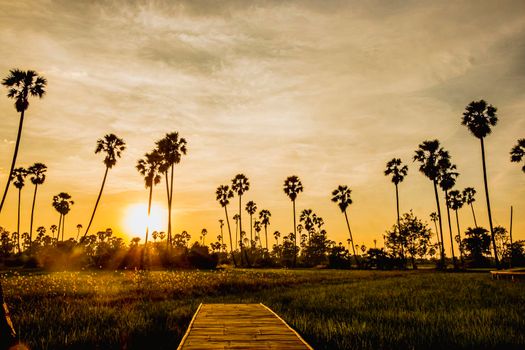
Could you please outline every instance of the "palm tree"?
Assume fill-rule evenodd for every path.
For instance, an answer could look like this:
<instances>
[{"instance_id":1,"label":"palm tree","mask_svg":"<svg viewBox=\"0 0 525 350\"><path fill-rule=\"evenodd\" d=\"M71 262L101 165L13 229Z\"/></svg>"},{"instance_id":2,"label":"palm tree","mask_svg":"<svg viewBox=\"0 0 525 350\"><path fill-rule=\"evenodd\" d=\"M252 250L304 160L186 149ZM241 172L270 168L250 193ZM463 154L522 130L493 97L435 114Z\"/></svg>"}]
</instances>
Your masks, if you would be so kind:
<instances>
[{"instance_id":1,"label":"palm tree","mask_svg":"<svg viewBox=\"0 0 525 350\"><path fill-rule=\"evenodd\" d=\"M499 261L497 253L496 243L492 219L491 210L488 187L485 151L484 138L491 133L491 128L497 124L498 119L496 114L497 108L491 105L488 105L486 101L482 100L477 101L472 101L466 108L465 112L463 113L462 124L466 126L472 134L480 140L482 157L482 162L483 174L486 198L489 222L496 267L499 268Z\"/></svg>"},{"instance_id":2,"label":"palm tree","mask_svg":"<svg viewBox=\"0 0 525 350\"><path fill-rule=\"evenodd\" d=\"M234 214L233 217L233 221L234 219L236 227L235 230L235 250L237 250L238 244L239 243L238 230L239 216L238 214Z\"/></svg>"},{"instance_id":3,"label":"palm tree","mask_svg":"<svg viewBox=\"0 0 525 350\"><path fill-rule=\"evenodd\" d=\"M229 234L230 244L230 254L231 252L233 262L235 267L237 266L234 253L233 247L233 243L231 229L227 210L227 206L229 203L230 198L234 198L234 194L228 185L222 185L217 188L216 193L216 199L219 203L225 210L225 215ZM221 223L221 235L222 233L222 221Z\"/></svg>"},{"instance_id":4,"label":"palm tree","mask_svg":"<svg viewBox=\"0 0 525 350\"><path fill-rule=\"evenodd\" d=\"M447 205L450 208L455 211L457 227L458 237L457 241L459 246L460 258L462 265L463 263L463 253L461 235L460 226L459 221L458 210L462 208L465 202L465 199L461 191L453 190L448 194Z\"/></svg>"},{"instance_id":5,"label":"palm tree","mask_svg":"<svg viewBox=\"0 0 525 350\"><path fill-rule=\"evenodd\" d=\"M118 137L114 134L107 134L102 138L97 140L97 146L96 144L95 155L101 152L105 153L104 163L106 167L102 183L91 217L83 237L82 237L81 241L83 241L88 234L89 230L94 218L106 181L109 169L116 165L117 158L120 158L122 153L126 148L124 140Z\"/></svg>"},{"instance_id":6,"label":"palm tree","mask_svg":"<svg viewBox=\"0 0 525 350\"><path fill-rule=\"evenodd\" d=\"M353 238L352 232L350 227L347 213L347 209L349 205L353 203L351 196L351 190L345 185L339 185L336 189L332 191L332 202L336 203L339 207L341 211L344 215L349 233L350 245L352 246L353 254L355 258L356 266L359 266L359 261L358 261L354 243Z\"/></svg>"},{"instance_id":7,"label":"palm tree","mask_svg":"<svg viewBox=\"0 0 525 350\"><path fill-rule=\"evenodd\" d=\"M474 221L475 227L478 227L476 219L475 212L473 206L474 201L475 203L475 197L476 191L473 187L468 187L463 190L462 195L467 205L470 205Z\"/></svg>"},{"instance_id":8,"label":"palm tree","mask_svg":"<svg viewBox=\"0 0 525 350\"><path fill-rule=\"evenodd\" d=\"M205 236L206 236L208 232L206 228L203 228L201 231L202 241L202 245L205 245Z\"/></svg>"},{"instance_id":9,"label":"palm tree","mask_svg":"<svg viewBox=\"0 0 525 350\"><path fill-rule=\"evenodd\" d=\"M77 227L77 241L79 238L80 232L83 227L82 224L78 223L80 224L77 224L76 229Z\"/></svg>"},{"instance_id":10,"label":"palm tree","mask_svg":"<svg viewBox=\"0 0 525 350\"><path fill-rule=\"evenodd\" d=\"M313 213L312 209L305 209L301 212L300 217L300 222L304 222L304 227L307 231L308 235L308 240L310 240L310 233L312 230L314 226L314 221L316 217L317 216ZM301 225L298 225L298 229L300 232L298 233L301 233L302 227Z\"/></svg>"},{"instance_id":11,"label":"palm tree","mask_svg":"<svg viewBox=\"0 0 525 350\"><path fill-rule=\"evenodd\" d=\"M162 157L156 149L150 153L145 154L144 159L139 159L137 163L136 168L140 174L144 177L145 186L148 190L149 187L148 208L148 215L147 213L148 221L146 227L144 248L142 252L141 259L140 268L143 269L144 267L144 260L147 248L149 228L149 220L151 211L152 195L153 187L159 183L160 181L159 169L163 160Z\"/></svg>"},{"instance_id":12,"label":"palm tree","mask_svg":"<svg viewBox=\"0 0 525 350\"><path fill-rule=\"evenodd\" d=\"M52 204L55 209L59 214L59 222L57 236L57 242L62 233L62 242L64 239L65 216L69 213L71 206L75 203L71 199L71 195L65 192L61 192L53 197L53 201Z\"/></svg>"},{"instance_id":13,"label":"palm tree","mask_svg":"<svg viewBox=\"0 0 525 350\"><path fill-rule=\"evenodd\" d=\"M242 227L242 196L245 192L249 190L250 185L247 177L243 174L237 174L232 180L232 190L238 194L239 198L239 230L241 238L239 241L240 242L241 256L241 265L242 263L242 257L244 252L247 265L250 265L247 255L243 248L243 243L242 236L243 232Z\"/></svg>"},{"instance_id":14,"label":"palm tree","mask_svg":"<svg viewBox=\"0 0 525 350\"><path fill-rule=\"evenodd\" d=\"M440 207L438 192L438 181L440 172L439 161L446 153L440 146L439 140L428 140L421 143L415 152L414 161L420 162L419 171L432 181L434 187L434 191L438 214L439 230L441 244L440 251L441 267L445 269L445 258L442 222L442 217Z\"/></svg>"},{"instance_id":15,"label":"palm tree","mask_svg":"<svg viewBox=\"0 0 525 350\"><path fill-rule=\"evenodd\" d=\"M400 224L399 196L398 189L398 184L402 182L407 175L408 171L408 166L406 165L401 166L402 164L401 159L397 158L393 158L393 159L386 163L386 169L384 172L385 176L392 175L392 181L395 185L396 195L397 222L398 228Z\"/></svg>"},{"instance_id":16,"label":"palm tree","mask_svg":"<svg viewBox=\"0 0 525 350\"><path fill-rule=\"evenodd\" d=\"M224 251L224 249L222 248L224 244L224 240L223 231L224 221L223 219L219 219L220 229L220 240L222 244L221 245L221 251Z\"/></svg>"},{"instance_id":17,"label":"palm tree","mask_svg":"<svg viewBox=\"0 0 525 350\"><path fill-rule=\"evenodd\" d=\"M516 145L512 148L510 153L511 155L511 162L518 162L518 163L522 161L525 155L525 137L524 139L520 139L518 140ZM522 171L525 172L525 163L522 167Z\"/></svg>"},{"instance_id":18,"label":"palm tree","mask_svg":"<svg viewBox=\"0 0 525 350\"><path fill-rule=\"evenodd\" d=\"M438 216L436 212L432 212L430 215L431 221L435 222L434 223L435 228L436 232L437 242L439 247L441 244L439 238L439 232L437 226Z\"/></svg>"},{"instance_id":19,"label":"palm tree","mask_svg":"<svg viewBox=\"0 0 525 350\"><path fill-rule=\"evenodd\" d=\"M166 186L168 207L168 237L167 242L168 248L172 243L172 218L171 220L172 207L174 174L174 165L180 163L182 156L187 154L187 142L185 138L179 137L178 132L167 133L164 138L156 142L158 152L159 152L163 159L162 164L159 171L164 174ZM168 183L168 177L170 178Z\"/></svg>"},{"instance_id":20,"label":"palm tree","mask_svg":"<svg viewBox=\"0 0 525 350\"><path fill-rule=\"evenodd\" d=\"M36 163L31 166L27 169L31 182L35 185L32 205L31 214L30 224L29 241L31 247L32 237L32 233L34 218L34 211L35 205L38 186L44 183L46 178L45 172L47 171L47 166L42 163Z\"/></svg>"},{"instance_id":21,"label":"palm tree","mask_svg":"<svg viewBox=\"0 0 525 350\"><path fill-rule=\"evenodd\" d=\"M450 209L448 197L448 191L453 188L456 182L456 179L459 174L455 172L456 166L451 163L449 154L445 151L439 161L440 172L439 179L439 184L445 194L445 199L447 211L447 215L449 230L451 245L451 252L453 264L455 268L457 267L456 260L454 252L454 241L452 231L450 213Z\"/></svg>"},{"instance_id":22,"label":"palm tree","mask_svg":"<svg viewBox=\"0 0 525 350\"><path fill-rule=\"evenodd\" d=\"M303 186L300 180L297 176L293 175L286 178L284 182L283 189L285 194L289 197L292 202L293 212L293 217L294 239L294 249L293 266L295 267L296 263L296 259L298 251L297 246L297 236L296 232L297 228L296 221L296 217L295 202L298 194L303 191Z\"/></svg>"},{"instance_id":23,"label":"palm tree","mask_svg":"<svg viewBox=\"0 0 525 350\"><path fill-rule=\"evenodd\" d=\"M54 224L50 226L50 230L52 233L52 238L54 238L54 235L58 228L56 224L55 226ZM54 205L53 206L54 208Z\"/></svg>"},{"instance_id":24,"label":"palm tree","mask_svg":"<svg viewBox=\"0 0 525 350\"><path fill-rule=\"evenodd\" d=\"M269 210L265 209L264 209L260 211L259 216L261 223L264 227L265 233L266 246L266 250L268 250L269 249L268 242L267 227L270 223L271 212Z\"/></svg>"},{"instance_id":25,"label":"palm tree","mask_svg":"<svg viewBox=\"0 0 525 350\"><path fill-rule=\"evenodd\" d=\"M1 213L7 194L12 176L15 166L19 149L25 113L29 106L29 96L42 98L45 93L45 89L47 82L45 78L40 76L33 70L24 71L17 69L12 69L7 77L3 79L2 83L8 90L7 97L15 100L15 105L16 111L20 113L20 119L16 143L9 174L1 202L0 203L0 213Z\"/></svg>"},{"instance_id":26,"label":"palm tree","mask_svg":"<svg viewBox=\"0 0 525 350\"><path fill-rule=\"evenodd\" d=\"M279 245L279 241L278 240L281 235L282 234L278 231L275 231L274 234L273 234L276 241L276 245L278 246Z\"/></svg>"},{"instance_id":27,"label":"palm tree","mask_svg":"<svg viewBox=\"0 0 525 350\"><path fill-rule=\"evenodd\" d=\"M253 214L255 214L257 210L256 202L250 201L246 203L246 207L245 208L248 213L250 216L250 242L253 246L252 241L253 243L253 219L252 221Z\"/></svg>"},{"instance_id":28,"label":"palm tree","mask_svg":"<svg viewBox=\"0 0 525 350\"><path fill-rule=\"evenodd\" d=\"M18 237L17 241L18 251L21 252L20 241L20 219L21 197L21 193L22 189L25 185L25 178L28 174L26 169L22 167L14 169L11 173L11 180L13 183L14 187L18 189L18 194L17 229Z\"/></svg>"}]
</instances>

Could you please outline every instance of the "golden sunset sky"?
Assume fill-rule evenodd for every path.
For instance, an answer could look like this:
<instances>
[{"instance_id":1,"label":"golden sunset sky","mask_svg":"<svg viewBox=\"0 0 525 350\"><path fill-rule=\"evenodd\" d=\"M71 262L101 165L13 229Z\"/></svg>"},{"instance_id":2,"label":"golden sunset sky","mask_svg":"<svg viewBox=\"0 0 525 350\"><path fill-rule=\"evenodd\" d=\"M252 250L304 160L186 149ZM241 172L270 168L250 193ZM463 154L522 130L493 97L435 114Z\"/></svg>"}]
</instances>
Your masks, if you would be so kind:
<instances>
[{"instance_id":1,"label":"golden sunset sky","mask_svg":"<svg viewBox=\"0 0 525 350\"><path fill-rule=\"evenodd\" d=\"M498 108L499 123L486 140L490 192L495 224L508 227L510 205L515 205L514 239L525 239L525 176L520 165L510 162L509 151L518 138L525 138L525 2L521 1L174 1L0 1L0 76L5 78L10 68L34 69L49 80L45 98L30 101L18 162L19 167L43 161L48 167L47 182L39 189L35 226L58 224L58 215L51 206L52 196L64 190L76 200L66 223L69 236L75 235L78 222L86 226L104 173L103 156L94 154L96 140L109 132L124 138L128 147L110 174L91 232L109 228L126 237L138 235L126 226L125 217L133 204L146 203L148 194L135 167L137 160L168 132L177 131L188 140L188 154L175 169L174 233L186 230L196 239L204 226L214 240L223 211L214 198L217 185L228 184L237 173L246 173L252 185L243 202L251 200L272 212L270 231L278 230L285 234L293 230L291 203L281 190L285 176L298 175L306 190L297 197L298 211L308 207L324 218L330 239L346 242L347 232L339 208L330 201L330 192L341 183L351 187L354 202L348 211L356 242L370 246L375 238L382 246L382 235L396 220L394 185L383 174L386 162L396 156L409 165L409 175L400 186L401 209L426 219L435 208L432 185L411 160L420 141L437 138L448 149L459 170L458 189L473 185L478 192L475 207L479 222L488 228L479 143L460 122L465 105L481 97ZM0 187L3 191L13 151L19 118L3 86L0 101ZM16 189L11 187L0 223L11 231L16 229ZM22 232L28 231L33 186L28 184L22 192ZM469 207L460 211L462 228L473 225ZM165 207L165 187L155 187L154 202ZM236 198L229 212L235 214Z\"/></svg>"}]
</instances>

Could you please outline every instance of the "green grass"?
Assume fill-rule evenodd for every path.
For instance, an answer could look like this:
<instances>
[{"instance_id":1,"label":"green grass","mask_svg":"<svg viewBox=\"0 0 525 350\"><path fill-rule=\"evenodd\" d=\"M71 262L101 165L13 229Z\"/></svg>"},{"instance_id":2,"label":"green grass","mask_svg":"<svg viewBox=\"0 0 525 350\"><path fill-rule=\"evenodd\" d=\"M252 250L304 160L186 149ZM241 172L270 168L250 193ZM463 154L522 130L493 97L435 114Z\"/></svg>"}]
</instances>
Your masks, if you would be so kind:
<instances>
[{"instance_id":1,"label":"green grass","mask_svg":"<svg viewBox=\"0 0 525 350\"><path fill-rule=\"evenodd\" d=\"M200 302L263 302L279 314L316 349L525 349L525 282L492 281L488 273L439 273L431 271L403 272L280 270L232 270L219 272L193 272L189 271L141 273L135 272L73 272L30 274L11 274L4 276L4 287L15 325L22 341L34 349L119 349L126 345L128 349L154 348L159 349L175 349Z\"/></svg>"}]
</instances>

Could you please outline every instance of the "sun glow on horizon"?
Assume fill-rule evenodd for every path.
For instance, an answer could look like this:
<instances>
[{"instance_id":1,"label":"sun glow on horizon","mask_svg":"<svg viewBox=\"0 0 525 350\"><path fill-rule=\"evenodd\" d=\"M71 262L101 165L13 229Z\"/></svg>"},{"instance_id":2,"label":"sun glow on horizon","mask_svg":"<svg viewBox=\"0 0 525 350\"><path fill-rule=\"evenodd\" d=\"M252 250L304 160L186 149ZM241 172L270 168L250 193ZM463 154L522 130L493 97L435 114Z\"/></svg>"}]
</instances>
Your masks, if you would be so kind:
<instances>
[{"instance_id":1,"label":"sun glow on horizon","mask_svg":"<svg viewBox=\"0 0 525 350\"><path fill-rule=\"evenodd\" d=\"M156 231L165 231L167 226L167 209L163 206L156 203L152 203L149 221L147 213L148 207L147 203L135 203L128 206L125 211L123 222L126 234L131 237L139 237L144 240L146 228L149 222L149 232L150 236L149 239L151 239L151 232Z\"/></svg>"}]
</instances>

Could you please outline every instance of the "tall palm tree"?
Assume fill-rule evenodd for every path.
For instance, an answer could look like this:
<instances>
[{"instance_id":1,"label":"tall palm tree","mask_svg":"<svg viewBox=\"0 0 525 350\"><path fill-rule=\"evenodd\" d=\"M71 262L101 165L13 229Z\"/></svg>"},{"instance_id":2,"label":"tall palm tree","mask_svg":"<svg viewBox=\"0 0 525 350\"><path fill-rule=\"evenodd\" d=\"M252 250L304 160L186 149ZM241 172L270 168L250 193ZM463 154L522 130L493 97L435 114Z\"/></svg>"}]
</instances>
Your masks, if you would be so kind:
<instances>
[{"instance_id":1,"label":"tall palm tree","mask_svg":"<svg viewBox=\"0 0 525 350\"><path fill-rule=\"evenodd\" d=\"M82 224L78 223L80 224L77 224L76 229L77 227L77 241L79 238L81 229L83 228Z\"/></svg>"},{"instance_id":2,"label":"tall palm tree","mask_svg":"<svg viewBox=\"0 0 525 350\"><path fill-rule=\"evenodd\" d=\"M245 208L248 213L250 216L250 242L253 247L253 214L255 214L257 210L256 202L250 201L246 203L246 207Z\"/></svg>"},{"instance_id":3,"label":"tall palm tree","mask_svg":"<svg viewBox=\"0 0 525 350\"><path fill-rule=\"evenodd\" d=\"M445 269L445 256L443 240L442 218L437 187L440 173L439 160L447 153L440 146L439 140L428 140L421 143L416 151L413 159L420 163L419 171L432 181L433 185L438 214L439 229L440 241L441 241L440 252L441 267Z\"/></svg>"},{"instance_id":4,"label":"tall palm tree","mask_svg":"<svg viewBox=\"0 0 525 350\"><path fill-rule=\"evenodd\" d=\"M240 238L239 243L240 241L241 257L241 265L242 263L242 257L244 251L244 256L247 264L250 265L247 254L243 248L243 242L242 235L243 237L242 222L242 196L245 192L249 190L250 183L247 177L243 174L237 174L232 180L232 191L236 192L239 197L239 226Z\"/></svg>"},{"instance_id":5,"label":"tall palm tree","mask_svg":"<svg viewBox=\"0 0 525 350\"><path fill-rule=\"evenodd\" d=\"M29 242L31 247L32 237L32 233L34 218L34 212L36 200L37 190L39 185L41 185L45 182L46 176L45 174L47 170L47 166L42 163L36 163L28 168L28 175L30 175L30 179L34 186L34 190L32 206L31 213L30 223Z\"/></svg>"},{"instance_id":6,"label":"tall palm tree","mask_svg":"<svg viewBox=\"0 0 525 350\"><path fill-rule=\"evenodd\" d=\"M179 137L178 132L172 132L167 134L164 138L156 142L156 145L159 152L163 159L162 164L159 171L164 174L166 186L168 207L168 234L167 243L168 247L172 245L172 204L173 194L174 168L175 164L179 164L183 155L186 155L187 151L187 142L185 138ZM170 178L168 182L168 177Z\"/></svg>"},{"instance_id":7,"label":"tall palm tree","mask_svg":"<svg viewBox=\"0 0 525 350\"><path fill-rule=\"evenodd\" d=\"M25 179L28 174L26 169L22 167L14 169L11 173L11 180L13 183L14 187L18 189L18 194L17 227L18 238L17 241L18 251L21 252L20 241L20 220L21 198L21 193L22 189L25 185Z\"/></svg>"},{"instance_id":8,"label":"tall palm tree","mask_svg":"<svg viewBox=\"0 0 525 350\"><path fill-rule=\"evenodd\" d=\"M21 138L25 113L29 106L29 96L42 98L45 93L45 89L47 82L45 78L39 75L35 71L31 70L24 71L17 69L12 69L7 77L3 79L2 83L8 90L7 97L15 100L15 105L16 111L20 113L19 127L9 174L0 205L0 213L1 213L7 194L12 176L11 176L15 167Z\"/></svg>"},{"instance_id":9,"label":"tall palm tree","mask_svg":"<svg viewBox=\"0 0 525 350\"><path fill-rule=\"evenodd\" d=\"M384 172L385 176L392 175L391 181L395 184L396 196L397 221L397 224L399 228L400 222L399 196L398 189L398 184L402 182L408 173L408 165L402 165L402 160L398 158L394 158L388 162L387 162L386 166L386 170Z\"/></svg>"},{"instance_id":10,"label":"tall palm tree","mask_svg":"<svg viewBox=\"0 0 525 350\"><path fill-rule=\"evenodd\" d=\"M259 216L261 223L264 227L265 233L266 246L266 250L269 250L268 239L267 231L267 227L270 223L271 212L269 210L265 209L264 209L260 211Z\"/></svg>"},{"instance_id":11,"label":"tall palm tree","mask_svg":"<svg viewBox=\"0 0 525 350\"><path fill-rule=\"evenodd\" d=\"M273 234L276 241L276 245L278 246L279 245L279 241L278 240L281 235L282 234L278 231L275 231L274 234Z\"/></svg>"},{"instance_id":12,"label":"tall palm tree","mask_svg":"<svg viewBox=\"0 0 525 350\"><path fill-rule=\"evenodd\" d=\"M102 183L91 217L81 241L83 241L88 234L90 228L94 218L106 181L109 169L116 165L117 159L121 157L122 152L125 150L126 146L124 140L111 133L106 135L102 138L97 140L97 146L96 144L95 155L101 152L105 153L104 163L106 167Z\"/></svg>"},{"instance_id":13,"label":"tall palm tree","mask_svg":"<svg viewBox=\"0 0 525 350\"><path fill-rule=\"evenodd\" d=\"M520 139L518 140L516 145L512 148L510 153L511 155L511 162L516 162L518 163L522 161L525 155L525 137L524 139ZM525 163L522 167L522 171L525 172Z\"/></svg>"},{"instance_id":14,"label":"tall palm tree","mask_svg":"<svg viewBox=\"0 0 525 350\"><path fill-rule=\"evenodd\" d=\"M142 251L140 267L142 270L144 267L144 260L147 248L149 229L149 222L151 211L152 195L153 191L153 187L159 183L161 178L159 171L162 161L162 157L157 150L154 150L150 153L146 153L144 158L138 160L136 168L140 174L144 177L145 185L146 189L149 189L148 206L147 218L148 217L146 228L144 249Z\"/></svg>"},{"instance_id":15,"label":"tall palm tree","mask_svg":"<svg viewBox=\"0 0 525 350\"><path fill-rule=\"evenodd\" d=\"M441 244L439 238L439 232L437 226L438 216L436 212L432 212L430 215L431 221L435 222L434 223L435 228L436 232L437 242L439 247Z\"/></svg>"},{"instance_id":16,"label":"tall palm tree","mask_svg":"<svg viewBox=\"0 0 525 350\"><path fill-rule=\"evenodd\" d=\"M447 215L449 230L451 245L451 252L453 264L456 269L457 267L456 259L454 252L454 240L452 232L451 220L450 215L450 209L448 197L448 191L452 189L455 185L457 176L460 175L456 171L456 166L450 163L450 157L446 151L445 151L443 155L439 161L440 171L439 180L439 184L445 194L445 199L447 211Z\"/></svg>"},{"instance_id":17,"label":"tall palm tree","mask_svg":"<svg viewBox=\"0 0 525 350\"><path fill-rule=\"evenodd\" d=\"M224 237L223 233L224 221L223 219L219 219L220 229L220 233L221 247L221 251L224 251L223 247L224 245Z\"/></svg>"},{"instance_id":18,"label":"tall palm tree","mask_svg":"<svg viewBox=\"0 0 525 350\"><path fill-rule=\"evenodd\" d=\"M235 220L235 250L237 250L238 245L239 241L238 232L239 216L238 214L234 214L233 217L234 222Z\"/></svg>"},{"instance_id":19,"label":"tall palm tree","mask_svg":"<svg viewBox=\"0 0 525 350\"><path fill-rule=\"evenodd\" d=\"M234 193L229 187L228 185L222 185L217 188L216 193L216 199L219 203L225 210L225 215L229 234L230 244L230 254L231 252L233 262L235 267L237 266L234 253L232 236L227 207L230 201L230 199L234 197ZM222 232L222 221L221 223L221 234Z\"/></svg>"},{"instance_id":20,"label":"tall palm tree","mask_svg":"<svg viewBox=\"0 0 525 350\"><path fill-rule=\"evenodd\" d=\"M295 202L298 194L304 190L303 186L298 176L293 175L286 178L284 182L283 189L285 194L289 197L292 202L293 212L293 217L294 239L294 249L293 266L295 267L296 263L296 259L298 251L297 246L297 232L296 215Z\"/></svg>"},{"instance_id":21,"label":"tall palm tree","mask_svg":"<svg viewBox=\"0 0 525 350\"><path fill-rule=\"evenodd\" d=\"M59 239L62 233L62 241L64 240L65 222L65 216L69 213L71 206L75 203L71 199L72 197L68 193L62 192L53 197L53 201L52 204L55 209L59 214L59 222L57 236L57 242Z\"/></svg>"},{"instance_id":22,"label":"tall palm tree","mask_svg":"<svg viewBox=\"0 0 525 350\"><path fill-rule=\"evenodd\" d=\"M475 212L473 206L474 201L475 203L475 197L476 191L473 187L468 187L463 190L462 195L465 201L465 203L471 207L471 209L474 221L475 227L478 227L476 219Z\"/></svg>"},{"instance_id":23,"label":"tall palm tree","mask_svg":"<svg viewBox=\"0 0 525 350\"><path fill-rule=\"evenodd\" d=\"M347 213L347 209L349 205L353 203L351 196L351 190L345 185L339 185L336 189L332 191L332 202L336 203L339 207L341 211L344 215L349 233L350 244L352 247L354 258L355 258L356 266L359 266L359 262L357 258L352 232L350 227Z\"/></svg>"},{"instance_id":24,"label":"tall palm tree","mask_svg":"<svg viewBox=\"0 0 525 350\"><path fill-rule=\"evenodd\" d=\"M316 214L313 213L312 209L303 209L300 215L299 221L304 223L304 230L305 228L308 234L308 240L310 240L310 234L312 230L314 227L314 221L316 218ZM301 231L303 226L299 225L298 226L299 231Z\"/></svg>"},{"instance_id":25,"label":"tall palm tree","mask_svg":"<svg viewBox=\"0 0 525 350\"><path fill-rule=\"evenodd\" d=\"M499 262L493 225L492 218L489 194L487 176L484 138L491 133L491 128L497 124L498 120L496 113L498 108L488 104L483 99L478 101L473 101L467 106L462 118L462 125L465 125L474 136L480 140L482 157L482 162L483 174L486 198L489 222L496 267L499 268Z\"/></svg>"},{"instance_id":26,"label":"tall palm tree","mask_svg":"<svg viewBox=\"0 0 525 350\"><path fill-rule=\"evenodd\" d=\"M455 211L458 235L457 236L457 241L459 246L460 260L463 265L463 253L460 227L459 220L458 210L462 208L465 202L465 199L461 191L456 190L452 190L448 195L447 203L448 207Z\"/></svg>"}]
</instances>

